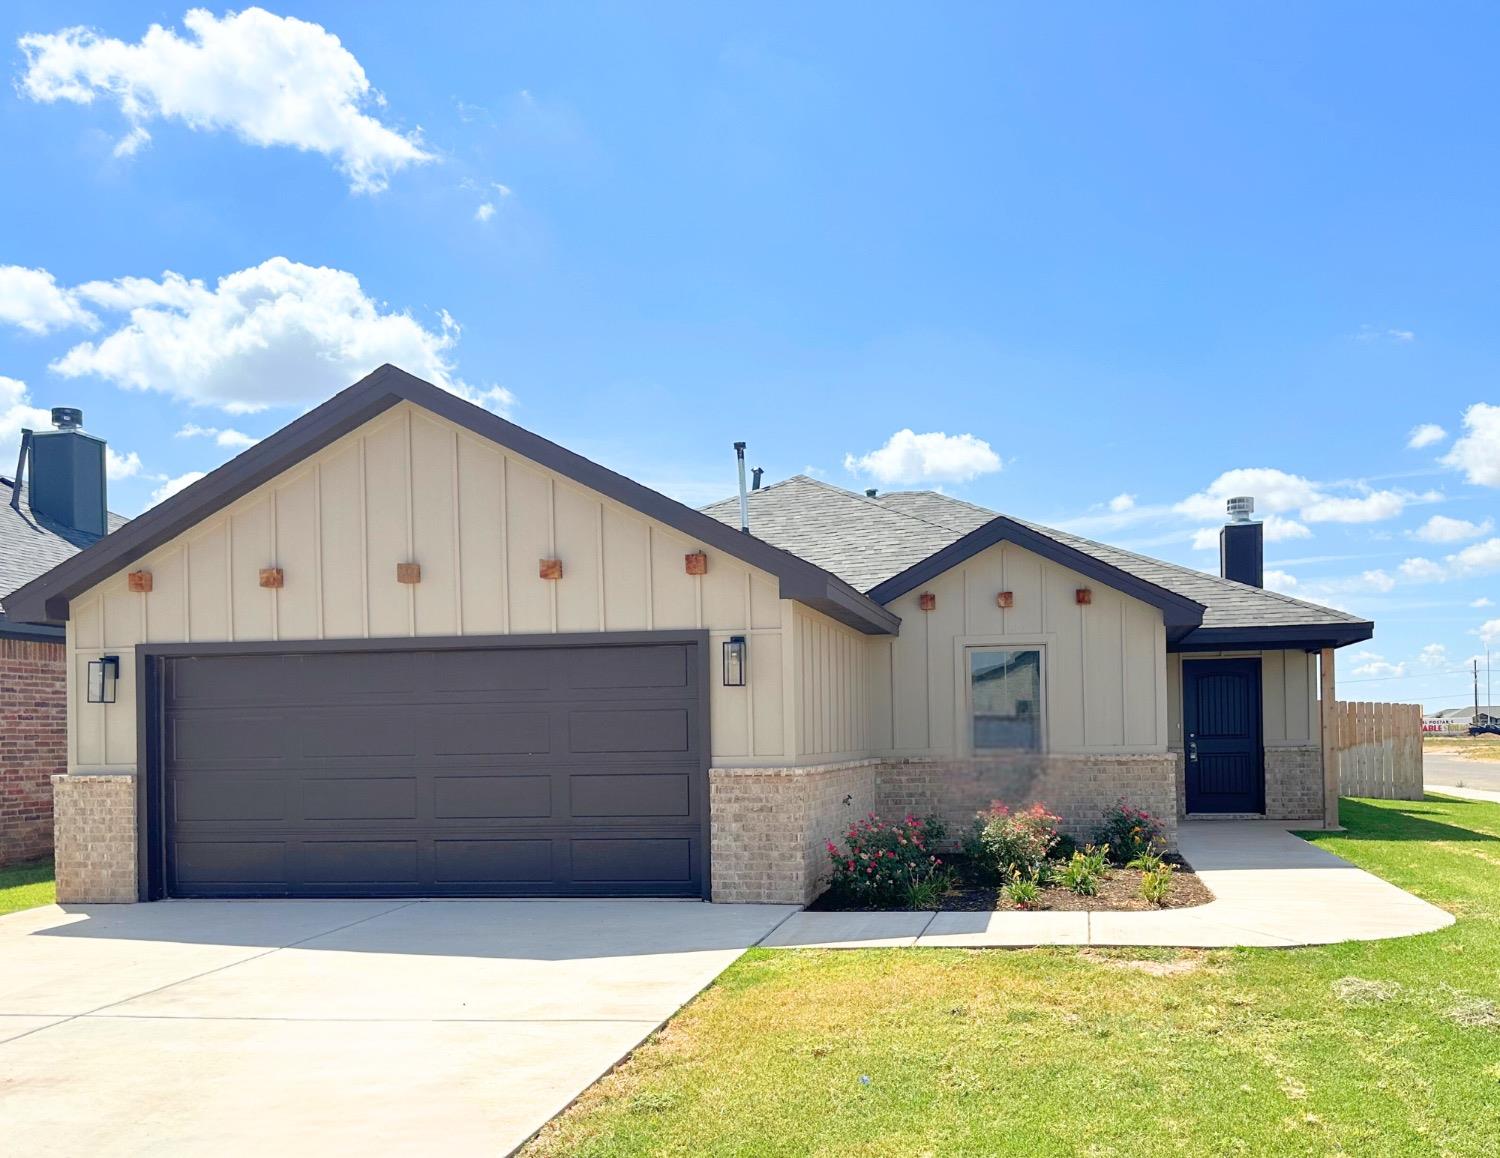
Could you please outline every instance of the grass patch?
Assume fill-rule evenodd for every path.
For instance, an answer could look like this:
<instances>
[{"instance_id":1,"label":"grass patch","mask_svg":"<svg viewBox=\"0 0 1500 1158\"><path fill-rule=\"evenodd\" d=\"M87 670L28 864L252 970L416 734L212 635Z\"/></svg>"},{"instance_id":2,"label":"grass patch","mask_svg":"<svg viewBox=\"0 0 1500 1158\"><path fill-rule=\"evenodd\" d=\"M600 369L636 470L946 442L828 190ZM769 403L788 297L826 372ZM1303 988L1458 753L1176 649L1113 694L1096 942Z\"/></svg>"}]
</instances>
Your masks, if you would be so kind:
<instances>
[{"instance_id":1,"label":"grass patch","mask_svg":"<svg viewBox=\"0 0 1500 1158\"><path fill-rule=\"evenodd\" d=\"M1452 736L1438 736L1429 734L1423 737L1423 748L1425 752L1439 753L1446 755L1460 755L1468 758L1489 761L1500 761L1500 736L1489 735L1473 736L1462 735Z\"/></svg>"},{"instance_id":2,"label":"grass patch","mask_svg":"<svg viewBox=\"0 0 1500 1158\"><path fill-rule=\"evenodd\" d=\"M0 869L0 914L11 912L53 903L55 899L53 861L49 859L21 863Z\"/></svg>"},{"instance_id":3,"label":"grass patch","mask_svg":"<svg viewBox=\"0 0 1500 1158\"><path fill-rule=\"evenodd\" d=\"M530 1145L527 1156L724 1155L1052 1155L1225 1154L1494 1155L1500 1143L1500 804L1430 798L1423 802L1344 801L1346 832L1309 834L1316 843L1458 914L1456 926L1416 938L1290 950L982 950L752 951Z\"/></svg>"}]
</instances>

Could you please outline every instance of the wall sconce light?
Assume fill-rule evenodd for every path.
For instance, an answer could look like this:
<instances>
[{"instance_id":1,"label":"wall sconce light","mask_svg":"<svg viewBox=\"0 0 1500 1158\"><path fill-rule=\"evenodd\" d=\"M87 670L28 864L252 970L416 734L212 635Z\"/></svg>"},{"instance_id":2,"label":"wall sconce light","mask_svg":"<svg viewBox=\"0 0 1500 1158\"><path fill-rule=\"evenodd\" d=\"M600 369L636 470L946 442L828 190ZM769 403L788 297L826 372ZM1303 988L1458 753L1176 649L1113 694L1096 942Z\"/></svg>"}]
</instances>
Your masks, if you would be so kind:
<instances>
[{"instance_id":1,"label":"wall sconce light","mask_svg":"<svg viewBox=\"0 0 1500 1158\"><path fill-rule=\"evenodd\" d=\"M119 656L109 655L89 662L87 666L87 702L109 704L115 703L119 669Z\"/></svg>"},{"instance_id":2,"label":"wall sconce light","mask_svg":"<svg viewBox=\"0 0 1500 1158\"><path fill-rule=\"evenodd\" d=\"M723 685L727 687L745 687L747 650L746 637L739 635L729 637L723 645Z\"/></svg>"}]
</instances>

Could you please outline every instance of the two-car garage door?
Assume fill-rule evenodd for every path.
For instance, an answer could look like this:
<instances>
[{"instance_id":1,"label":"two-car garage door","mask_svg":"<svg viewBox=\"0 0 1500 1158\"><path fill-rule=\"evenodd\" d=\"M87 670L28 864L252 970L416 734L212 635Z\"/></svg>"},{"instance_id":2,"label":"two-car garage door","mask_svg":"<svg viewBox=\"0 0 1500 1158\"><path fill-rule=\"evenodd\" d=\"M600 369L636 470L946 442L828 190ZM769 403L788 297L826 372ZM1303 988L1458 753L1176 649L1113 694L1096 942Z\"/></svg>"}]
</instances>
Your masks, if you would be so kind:
<instances>
[{"instance_id":1,"label":"two-car garage door","mask_svg":"<svg viewBox=\"0 0 1500 1158\"><path fill-rule=\"evenodd\" d=\"M570 643L550 636L528 644L334 651L324 644L277 652L168 654L155 657L160 890L172 896L609 895L705 895L707 746L701 640Z\"/></svg>"}]
</instances>

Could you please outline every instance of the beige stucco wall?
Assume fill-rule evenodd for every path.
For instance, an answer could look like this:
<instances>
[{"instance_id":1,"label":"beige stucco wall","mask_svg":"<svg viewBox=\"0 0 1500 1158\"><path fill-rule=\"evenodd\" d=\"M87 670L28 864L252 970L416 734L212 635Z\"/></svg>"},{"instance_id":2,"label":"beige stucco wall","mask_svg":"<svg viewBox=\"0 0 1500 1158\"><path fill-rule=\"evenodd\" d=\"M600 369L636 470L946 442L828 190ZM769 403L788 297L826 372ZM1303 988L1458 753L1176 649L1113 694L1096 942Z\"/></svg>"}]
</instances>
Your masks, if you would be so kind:
<instances>
[{"instance_id":1,"label":"beige stucco wall","mask_svg":"<svg viewBox=\"0 0 1500 1158\"><path fill-rule=\"evenodd\" d=\"M711 548L707 576L686 575L683 556L702 545L659 523L407 403L380 416L129 567L152 572L153 592L131 593L123 571L73 601L68 629L70 696L69 768L76 772L134 769L136 758L134 647L139 643L257 641L703 628L710 631L711 743L715 765L785 765L829 751L866 731L852 679L864 638L810 609L779 598L777 579ZM110 706L79 704L87 660L106 652L122 656L118 700ZM719 677L720 645L731 633L749 636L748 687L724 688ZM537 563L544 557L563 560L563 580L540 580ZM420 562L421 583L396 583L396 563ZM259 569L282 567L284 588L260 588Z\"/></svg>"},{"instance_id":2,"label":"beige stucco wall","mask_svg":"<svg viewBox=\"0 0 1500 1158\"><path fill-rule=\"evenodd\" d=\"M967 692L962 653L966 646L1043 646L1046 750L1058 753L1164 752L1167 748L1167 704L1165 630L1159 610L1010 543L999 543L890 604L903 619L899 637L868 642L870 748L904 757L968 755ZM937 597L934 610L921 611L918 600L924 592ZM1082 606L1075 599L1078 587L1090 588L1093 602ZM1012 608L997 607L999 591L1013 593Z\"/></svg>"},{"instance_id":3,"label":"beige stucco wall","mask_svg":"<svg viewBox=\"0 0 1500 1158\"><path fill-rule=\"evenodd\" d=\"M1167 657L1170 744L1175 748L1183 747L1182 700L1182 665L1200 659L1223 658L1258 658L1261 662L1262 685L1263 742L1267 749L1317 746L1321 740L1318 694L1317 655L1298 650L1271 650L1267 651L1242 651L1174 653Z\"/></svg>"}]
</instances>

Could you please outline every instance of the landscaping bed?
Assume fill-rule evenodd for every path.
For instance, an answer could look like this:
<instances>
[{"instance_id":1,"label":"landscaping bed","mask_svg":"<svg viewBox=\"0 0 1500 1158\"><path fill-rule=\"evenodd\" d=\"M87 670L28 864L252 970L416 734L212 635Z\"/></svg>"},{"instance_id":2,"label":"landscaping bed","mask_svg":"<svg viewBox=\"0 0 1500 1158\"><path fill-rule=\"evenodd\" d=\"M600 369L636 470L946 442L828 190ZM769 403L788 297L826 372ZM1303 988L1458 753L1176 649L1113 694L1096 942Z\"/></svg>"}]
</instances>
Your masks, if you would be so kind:
<instances>
[{"instance_id":1,"label":"landscaping bed","mask_svg":"<svg viewBox=\"0 0 1500 1158\"><path fill-rule=\"evenodd\" d=\"M1148 901L1141 895L1142 871L1123 867L1111 868L1099 882L1095 895L1080 895L1058 883L1040 885L1038 901L1029 907L1035 910L1066 911L1142 911L1191 907L1208 903L1214 899L1213 894L1185 861L1178 857L1165 857L1174 866L1168 895L1159 902ZM961 854L946 858L957 879L932 905L923 907L925 911L988 911L1016 908L1003 898L1000 886L975 882L972 865ZM806 908L810 911L891 911L892 905L862 904L828 889Z\"/></svg>"}]
</instances>

